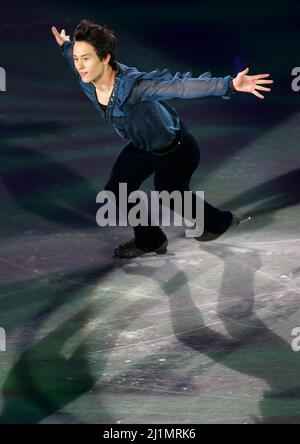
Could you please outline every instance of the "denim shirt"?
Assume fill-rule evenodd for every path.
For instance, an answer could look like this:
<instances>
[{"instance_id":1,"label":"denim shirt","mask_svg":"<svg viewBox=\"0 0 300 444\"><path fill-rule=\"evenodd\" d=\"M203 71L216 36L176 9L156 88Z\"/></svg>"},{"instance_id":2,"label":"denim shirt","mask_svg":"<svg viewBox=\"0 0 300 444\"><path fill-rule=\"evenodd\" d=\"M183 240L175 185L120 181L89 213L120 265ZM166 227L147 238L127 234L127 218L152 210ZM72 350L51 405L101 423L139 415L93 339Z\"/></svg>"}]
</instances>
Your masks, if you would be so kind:
<instances>
[{"instance_id":1,"label":"denim shirt","mask_svg":"<svg viewBox=\"0 0 300 444\"><path fill-rule=\"evenodd\" d=\"M214 95L221 96L225 99L230 98L229 80L231 76L213 78L209 72L204 73L198 77L192 77L191 72L171 74L167 68L161 71L157 69L150 72L143 72L134 67L129 67L116 61L117 69L113 88L106 111L98 103L95 87L92 82L84 83L74 65L73 56L73 42L65 41L61 48L62 54L66 57L77 77L81 87L90 100L94 103L102 118L109 122L117 134L128 141L132 141L137 148L150 151L163 149L172 142L180 126L180 118L177 112L166 100L177 98L191 99Z\"/></svg>"}]
</instances>

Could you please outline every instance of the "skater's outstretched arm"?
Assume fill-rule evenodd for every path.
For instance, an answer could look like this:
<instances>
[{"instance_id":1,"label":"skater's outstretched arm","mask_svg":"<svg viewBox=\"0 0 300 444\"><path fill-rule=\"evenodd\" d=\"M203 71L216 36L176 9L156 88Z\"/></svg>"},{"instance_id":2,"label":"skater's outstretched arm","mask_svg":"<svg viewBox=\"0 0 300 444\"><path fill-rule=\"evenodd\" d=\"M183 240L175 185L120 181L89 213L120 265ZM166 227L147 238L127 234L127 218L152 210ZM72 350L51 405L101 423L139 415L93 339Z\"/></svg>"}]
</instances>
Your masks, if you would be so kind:
<instances>
[{"instance_id":1,"label":"skater's outstretched arm","mask_svg":"<svg viewBox=\"0 0 300 444\"><path fill-rule=\"evenodd\" d=\"M251 93L262 99L265 97L257 91L270 91L272 88L266 88L263 84L271 84L274 80L266 79L270 74L264 74L248 76L249 68L241 72L234 78L230 76L222 77L211 77L210 73L205 73L198 77L191 77L191 73L182 74L177 72L174 76L166 73L165 80L163 75L156 79L142 79L138 81L132 91L130 100L134 103L141 101L158 100L164 100L176 98L191 99L214 95L226 98L230 96L229 92L230 88L230 81L232 81L232 85L235 91Z\"/></svg>"},{"instance_id":2,"label":"skater's outstretched arm","mask_svg":"<svg viewBox=\"0 0 300 444\"><path fill-rule=\"evenodd\" d=\"M68 61L70 65L73 70L77 75L80 79L80 77L74 63L73 56L73 44L70 40L70 36L65 34L66 33L65 29L62 29L61 33L59 33L56 27L52 25L51 29L57 43L60 47L63 55Z\"/></svg>"}]
</instances>

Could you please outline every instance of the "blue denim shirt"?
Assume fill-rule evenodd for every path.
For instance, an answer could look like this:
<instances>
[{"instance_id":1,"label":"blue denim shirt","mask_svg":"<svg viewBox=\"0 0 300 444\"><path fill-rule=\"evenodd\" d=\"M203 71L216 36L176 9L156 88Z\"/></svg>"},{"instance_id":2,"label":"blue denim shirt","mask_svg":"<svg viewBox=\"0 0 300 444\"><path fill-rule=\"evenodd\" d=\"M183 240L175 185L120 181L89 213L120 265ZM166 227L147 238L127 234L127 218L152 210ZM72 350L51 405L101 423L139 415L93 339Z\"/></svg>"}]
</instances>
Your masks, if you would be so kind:
<instances>
[{"instance_id":1,"label":"blue denim shirt","mask_svg":"<svg viewBox=\"0 0 300 444\"><path fill-rule=\"evenodd\" d=\"M191 72L171 74L168 69L143 72L134 67L129 67L116 61L117 71L114 86L106 110L102 109L99 104L93 83L84 83L75 67L73 59L73 42L67 40L61 48L62 54L66 57L75 73L84 92L94 104L102 117L110 123L117 134L128 141L132 141L138 148L151 151L165 148L173 141L176 133L180 126L180 119L177 112L166 100L177 98L188 99L199 98L212 95L221 96L225 99L230 98L229 80L231 76L213 78L209 72L204 73L198 77L192 77Z\"/></svg>"}]
</instances>

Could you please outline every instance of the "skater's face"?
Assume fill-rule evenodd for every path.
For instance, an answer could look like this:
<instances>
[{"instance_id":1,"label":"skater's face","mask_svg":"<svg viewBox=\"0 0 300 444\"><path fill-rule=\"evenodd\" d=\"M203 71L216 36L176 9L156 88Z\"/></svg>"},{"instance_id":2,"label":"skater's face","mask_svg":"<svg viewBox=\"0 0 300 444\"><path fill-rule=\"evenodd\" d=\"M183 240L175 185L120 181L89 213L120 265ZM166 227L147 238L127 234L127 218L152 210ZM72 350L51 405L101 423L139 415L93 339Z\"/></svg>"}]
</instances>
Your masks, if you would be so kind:
<instances>
[{"instance_id":1,"label":"skater's face","mask_svg":"<svg viewBox=\"0 0 300 444\"><path fill-rule=\"evenodd\" d=\"M107 67L110 57L109 53L106 58L101 61L94 48L91 44L85 41L75 41L73 48L73 58L75 67L79 73L81 77L82 81L86 83L101 79L101 78Z\"/></svg>"}]
</instances>

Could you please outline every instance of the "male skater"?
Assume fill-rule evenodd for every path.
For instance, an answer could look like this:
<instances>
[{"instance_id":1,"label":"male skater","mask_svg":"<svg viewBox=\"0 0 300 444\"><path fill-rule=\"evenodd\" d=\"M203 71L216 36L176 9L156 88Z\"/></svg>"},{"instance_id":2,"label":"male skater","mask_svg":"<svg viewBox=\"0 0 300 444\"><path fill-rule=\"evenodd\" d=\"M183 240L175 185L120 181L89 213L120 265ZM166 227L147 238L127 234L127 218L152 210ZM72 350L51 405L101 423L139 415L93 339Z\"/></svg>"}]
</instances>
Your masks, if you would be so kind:
<instances>
[{"instance_id":1,"label":"male skater","mask_svg":"<svg viewBox=\"0 0 300 444\"><path fill-rule=\"evenodd\" d=\"M81 87L100 113L102 117L110 123L117 134L128 141L116 161L104 190L114 192L118 206L119 190L119 183L127 183L128 194L138 189L144 180L154 173L154 184L157 191L173 191L178 190L184 195L183 191L188 191L191 178L199 163L199 149L197 141L188 131L174 108L164 100L175 98L190 99L213 95L229 98L233 92L249 92L261 99L265 97L258 91L270 91L271 89L261 85L273 83L268 74L248 76L249 68L241 72L234 78L230 76L214 78L208 72L193 78L190 72L182 74L177 72L174 76L166 69L144 73L133 67L129 67L115 60L116 37L113 31L87 20L82 20L75 29L72 43L64 28L60 34L54 25L52 31L56 40L77 76ZM151 251L160 254L167 252L167 239L160 227L151 224L147 226L137 225L134 229L135 238L119 245L115 250L115 255L122 258L133 258ZM200 241L208 241L216 239L229 229L240 223L240 217L227 210L221 210L204 201L204 231L202 235L194 238ZM196 202L197 196L193 193L193 217L195 220Z\"/></svg>"}]
</instances>

